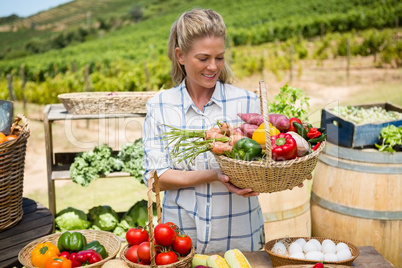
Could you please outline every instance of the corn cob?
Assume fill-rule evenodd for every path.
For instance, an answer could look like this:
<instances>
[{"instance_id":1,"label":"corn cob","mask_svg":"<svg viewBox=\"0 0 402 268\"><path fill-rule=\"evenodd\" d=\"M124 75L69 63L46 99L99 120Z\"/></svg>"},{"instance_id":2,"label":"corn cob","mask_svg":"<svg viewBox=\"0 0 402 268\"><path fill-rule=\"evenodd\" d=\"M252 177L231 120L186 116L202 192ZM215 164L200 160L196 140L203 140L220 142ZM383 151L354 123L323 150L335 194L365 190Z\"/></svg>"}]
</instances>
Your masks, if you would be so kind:
<instances>
[{"instance_id":1,"label":"corn cob","mask_svg":"<svg viewBox=\"0 0 402 268\"><path fill-rule=\"evenodd\" d=\"M209 266L213 268L230 268L228 264L224 258L218 255L212 255L207 258L207 266Z\"/></svg>"},{"instance_id":2,"label":"corn cob","mask_svg":"<svg viewBox=\"0 0 402 268\"><path fill-rule=\"evenodd\" d=\"M194 268L199 265L207 266L207 258L210 256L201 254L195 254L192 261L192 268Z\"/></svg>"},{"instance_id":3,"label":"corn cob","mask_svg":"<svg viewBox=\"0 0 402 268\"><path fill-rule=\"evenodd\" d=\"M225 252L224 257L230 267L231 268L251 268L251 266L247 259L240 250L236 249L232 249L234 250L229 250Z\"/></svg>"}]
</instances>

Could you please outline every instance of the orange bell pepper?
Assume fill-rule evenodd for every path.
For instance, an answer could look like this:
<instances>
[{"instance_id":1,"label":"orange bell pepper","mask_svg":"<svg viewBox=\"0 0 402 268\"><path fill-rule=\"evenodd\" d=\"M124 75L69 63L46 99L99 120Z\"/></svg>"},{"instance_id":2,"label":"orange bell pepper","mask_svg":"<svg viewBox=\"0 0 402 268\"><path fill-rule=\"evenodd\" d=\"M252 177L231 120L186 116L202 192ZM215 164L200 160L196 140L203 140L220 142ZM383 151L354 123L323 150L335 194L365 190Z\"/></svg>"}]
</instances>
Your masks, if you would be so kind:
<instances>
[{"instance_id":1,"label":"orange bell pepper","mask_svg":"<svg viewBox=\"0 0 402 268\"><path fill-rule=\"evenodd\" d=\"M48 258L46 262L45 268L72 268L72 261L62 256L54 256L49 258Z\"/></svg>"},{"instance_id":2,"label":"orange bell pepper","mask_svg":"<svg viewBox=\"0 0 402 268\"><path fill-rule=\"evenodd\" d=\"M58 256L60 253L58 247L50 242L44 242L46 243L41 243L37 245L36 246L31 253L32 262L33 266L40 268L45 268L46 263L47 259L54 256Z\"/></svg>"}]
</instances>

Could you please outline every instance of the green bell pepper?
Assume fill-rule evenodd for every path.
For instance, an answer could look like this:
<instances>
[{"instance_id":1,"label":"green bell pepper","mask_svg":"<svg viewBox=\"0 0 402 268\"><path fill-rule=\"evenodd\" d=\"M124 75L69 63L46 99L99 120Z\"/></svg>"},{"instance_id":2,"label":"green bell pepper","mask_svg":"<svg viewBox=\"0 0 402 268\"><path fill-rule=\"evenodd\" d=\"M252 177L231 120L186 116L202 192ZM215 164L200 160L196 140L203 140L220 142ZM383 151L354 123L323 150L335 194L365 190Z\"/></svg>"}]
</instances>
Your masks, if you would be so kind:
<instances>
[{"instance_id":1,"label":"green bell pepper","mask_svg":"<svg viewBox=\"0 0 402 268\"><path fill-rule=\"evenodd\" d=\"M77 252L81 250L87 245L87 241L85 236L81 233L79 232L75 232L69 233L71 232L66 231L59 237L58 242L57 244L60 251L60 252L65 251L73 252Z\"/></svg>"},{"instance_id":2,"label":"green bell pepper","mask_svg":"<svg viewBox=\"0 0 402 268\"><path fill-rule=\"evenodd\" d=\"M104 259L108 257L108 254L105 248L99 241L95 240L86 245L83 249L83 250L92 249L99 253L102 257Z\"/></svg>"},{"instance_id":3,"label":"green bell pepper","mask_svg":"<svg viewBox=\"0 0 402 268\"><path fill-rule=\"evenodd\" d=\"M253 140L249 138L242 138L235 143L232 150L232 158L233 158L241 160L251 161L262 156L262 148L260 144L254 140Z\"/></svg>"}]
</instances>

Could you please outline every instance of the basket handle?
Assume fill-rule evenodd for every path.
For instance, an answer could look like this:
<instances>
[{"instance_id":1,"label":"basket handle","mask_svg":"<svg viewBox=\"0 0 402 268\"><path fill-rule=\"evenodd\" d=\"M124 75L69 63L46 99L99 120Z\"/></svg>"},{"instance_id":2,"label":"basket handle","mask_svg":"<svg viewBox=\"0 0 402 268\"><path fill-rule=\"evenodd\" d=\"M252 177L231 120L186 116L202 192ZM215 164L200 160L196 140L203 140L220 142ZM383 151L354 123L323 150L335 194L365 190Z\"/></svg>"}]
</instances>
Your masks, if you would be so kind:
<instances>
[{"instance_id":1,"label":"basket handle","mask_svg":"<svg viewBox=\"0 0 402 268\"><path fill-rule=\"evenodd\" d=\"M268 110L267 93L265 83L262 79L259 83L260 103L261 113L263 116L264 125L265 137L265 146L267 161L271 161L272 159L271 147L270 132L269 112Z\"/></svg>"},{"instance_id":2,"label":"basket handle","mask_svg":"<svg viewBox=\"0 0 402 268\"><path fill-rule=\"evenodd\" d=\"M156 267L154 250L155 246L154 236L153 215L153 203L152 196L153 198L153 193L155 190L156 202L157 216L157 220L158 224L161 223L161 218L160 195L160 190L159 186L157 173L155 169L150 172L150 175L148 183L148 190L147 194L148 198L148 207L147 205L148 213L148 221L149 237L151 253L151 267Z\"/></svg>"}]
</instances>

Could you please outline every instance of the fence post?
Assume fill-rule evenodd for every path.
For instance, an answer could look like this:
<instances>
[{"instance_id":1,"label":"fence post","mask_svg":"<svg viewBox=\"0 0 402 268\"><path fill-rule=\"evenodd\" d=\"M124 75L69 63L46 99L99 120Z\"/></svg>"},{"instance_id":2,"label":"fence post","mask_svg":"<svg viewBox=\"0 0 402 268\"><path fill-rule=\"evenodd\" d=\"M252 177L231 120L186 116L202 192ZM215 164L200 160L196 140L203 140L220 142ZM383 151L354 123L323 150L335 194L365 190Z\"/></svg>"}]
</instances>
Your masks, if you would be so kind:
<instances>
[{"instance_id":1,"label":"fence post","mask_svg":"<svg viewBox=\"0 0 402 268\"><path fill-rule=\"evenodd\" d=\"M20 75L22 83L21 90L21 95L23 102L23 108L24 114L27 114L26 107L25 89L26 80L25 75L25 69L24 65L21 65L20 68Z\"/></svg>"},{"instance_id":2,"label":"fence post","mask_svg":"<svg viewBox=\"0 0 402 268\"><path fill-rule=\"evenodd\" d=\"M347 83L349 83L350 67L350 41L348 37L347 42L347 66L346 70L347 74Z\"/></svg>"},{"instance_id":3,"label":"fence post","mask_svg":"<svg viewBox=\"0 0 402 268\"><path fill-rule=\"evenodd\" d=\"M6 77L7 81L7 85L9 94L9 98L11 101L15 101L16 99L16 98L15 94L13 90L12 83L13 78L12 74L8 73Z\"/></svg>"},{"instance_id":4,"label":"fence post","mask_svg":"<svg viewBox=\"0 0 402 268\"><path fill-rule=\"evenodd\" d=\"M294 45L292 44L290 45L289 58L289 63L290 67L289 65L290 70L289 77L289 82L292 82L293 77L292 73L293 75L293 55Z\"/></svg>"},{"instance_id":5,"label":"fence post","mask_svg":"<svg viewBox=\"0 0 402 268\"><path fill-rule=\"evenodd\" d=\"M90 90L89 75L89 67L87 64L85 67L85 91L89 92Z\"/></svg>"}]
</instances>

